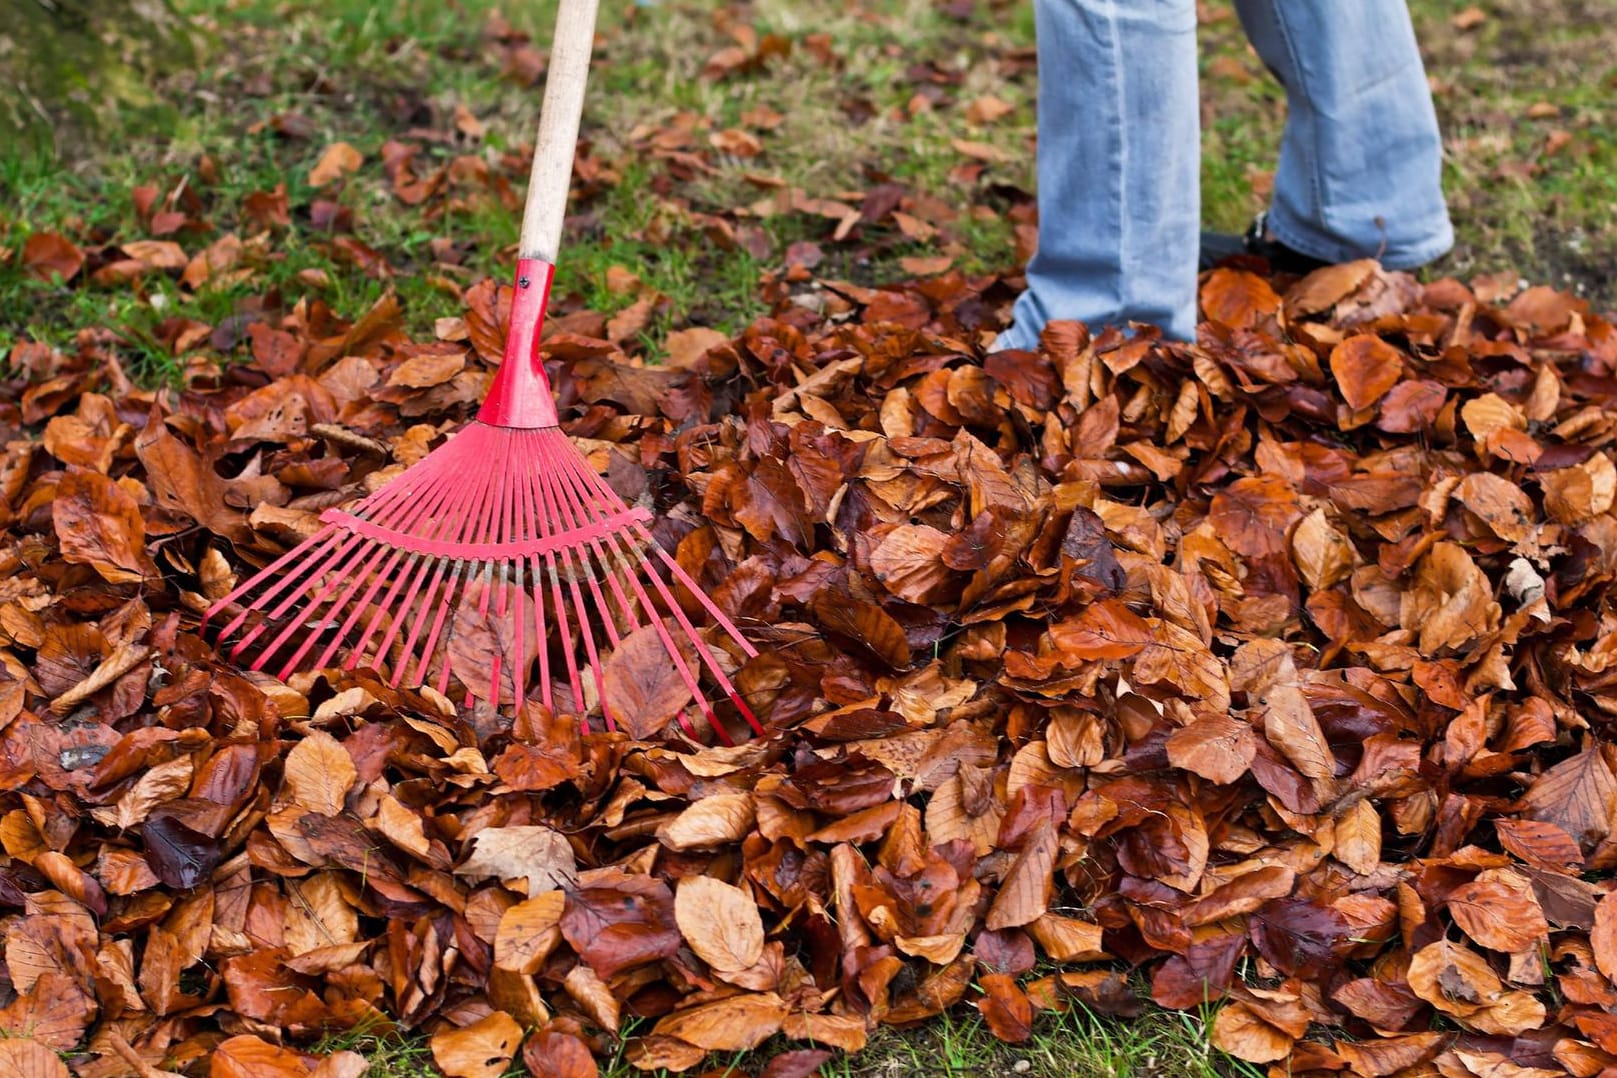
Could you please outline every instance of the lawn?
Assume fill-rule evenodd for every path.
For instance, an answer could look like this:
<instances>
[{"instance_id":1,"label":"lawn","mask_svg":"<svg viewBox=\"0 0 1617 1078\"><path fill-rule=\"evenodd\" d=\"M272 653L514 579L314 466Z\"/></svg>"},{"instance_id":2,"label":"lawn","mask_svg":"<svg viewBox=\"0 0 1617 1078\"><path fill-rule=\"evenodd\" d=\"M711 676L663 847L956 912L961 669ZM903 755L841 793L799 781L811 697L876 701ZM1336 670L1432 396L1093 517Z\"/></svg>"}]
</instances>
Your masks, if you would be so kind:
<instances>
[{"instance_id":1,"label":"lawn","mask_svg":"<svg viewBox=\"0 0 1617 1078\"><path fill-rule=\"evenodd\" d=\"M551 6L459 0L455 4L177 0L193 31L199 60L154 81L162 116L47 148L0 147L0 355L29 340L71 351L83 335L115 334L111 346L137 383L170 387L254 348L240 328L260 314L320 304L349 320L396 296L412 337L463 342L466 290L510 268ZM603 14L556 294L566 328L610 339L653 364L668 356L671 335L703 327L733 335L786 299L830 311L835 294L789 289L811 278L857 288L956 269L972 275L1012 272L1031 248L1033 33L1029 4L764 0L748 6L610 4ZM1617 294L1617 31L1595 1L1505 0L1464 9L1442 0L1416 0L1414 8L1446 136L1446 181L1460 242L1428 276L1512 274L1577 292L1607 310ZM856 1059L834 1059L823 1073L851 1078L930 1074L1206 1076L1262 1073L1212 1048L1200 1017L1151 1009L1139 1020L1094 1017L1079 1009L1043 1020L1027 1045L1001 1044L969 1007L908 1032L882 1031ZM1284 98L1245 44L1228 3L1202 3L1205 223L1235 231L1262 207L1284 111ZM324 1046L361 1050L379 1078L434 1073L421 1041L347 1036ZM66 282L33 272L30 237L58 234L87 256ZM762 1055L715 1059L715 1073L755 1073ZM621 1059L602 1073L636 1073Z\"/></svg>"}]
</instances>

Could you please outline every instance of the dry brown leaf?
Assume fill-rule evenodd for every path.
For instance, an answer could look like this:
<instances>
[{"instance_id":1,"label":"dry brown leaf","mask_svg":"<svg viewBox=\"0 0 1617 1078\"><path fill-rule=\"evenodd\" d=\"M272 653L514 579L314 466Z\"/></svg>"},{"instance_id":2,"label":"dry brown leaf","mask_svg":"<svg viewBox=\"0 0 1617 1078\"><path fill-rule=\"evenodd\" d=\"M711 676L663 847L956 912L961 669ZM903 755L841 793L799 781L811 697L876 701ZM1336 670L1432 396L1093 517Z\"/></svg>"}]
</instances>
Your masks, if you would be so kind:
<instances>
[{"instance_id":1,"label":"dry brown leaf","mask_svg":"<svg viewBox=\"0 0 1617 1078\"><path fill-rule=\"evenodd\" d=\"M503 1011L495 1011L479 1021L457 1029L447 1029L432 1036L430 1045L434 1060L449 1078L497 1078L504 1073L522 1041L522 1030L516 1021Z\"/></svg>"},{"instance_id":2,"label":"dry brown leaf","mask_svg":"<svg viewBox=\"0 0 1617 1078\"><path fill-rule=\"evenodd\" d=\"M286 760L284 794L290 802L308 810L327 816L336 816L343 812L348 792L359 775L352 758L340 742L322 730L311 730L289 753Z\"/></svg>"},{"instance_id":3,"label":"dry brown leaf","mask_svg":"<svg viewBox=\"0 0 1617 1078\"><path fill-rule=\"evenodd\" d=\"M529 896L533 898L545 892L570 885L576 877L576 860L572 847L561 833L549 827L537 825L523 825L486 828L475 835L470 855L454 872L475 879L496 879L502 881L525 879Z\"/></svg>"},{"instance_id":4,"label":"dry brown leaf","mask_svg":"<svg viewBox=\"0 0 1617 1078\"><path fill-rule=\"evenodd\" d=\"M675 916L682 935L698 956L718 973L734 973L755 966L763 955L764 931L757 904L738 888L717 879L699 876L682 879L675 892Z\"/></svg>"}]
</instances>

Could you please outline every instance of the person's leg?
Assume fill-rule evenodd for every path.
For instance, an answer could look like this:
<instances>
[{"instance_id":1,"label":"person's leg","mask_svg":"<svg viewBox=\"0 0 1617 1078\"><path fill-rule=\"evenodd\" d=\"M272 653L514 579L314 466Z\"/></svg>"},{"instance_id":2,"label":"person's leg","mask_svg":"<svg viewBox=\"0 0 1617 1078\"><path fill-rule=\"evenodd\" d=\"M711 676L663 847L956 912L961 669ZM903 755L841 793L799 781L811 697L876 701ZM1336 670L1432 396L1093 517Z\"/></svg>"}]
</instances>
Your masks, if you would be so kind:
<instances>
[{"instance_id":1,"label":"person's leg","mask_svg":"<svg viewBox=\"0 0 1617 1078\"><path fill-rule=\"evenodd\" d=\"M1199 133L1194 0L1034 0L1038 54L1038 249L1027 268L1028 289L1014 305L1014 325L996 341L996 348L1035 348L1043 325L1050 319L1078 319L1097 326L1135 320L1160 324L1171 338L1194 339L1196 315L1196 264L1199 235Z\"/></svg>"},{"instance_id":2,"label":"person's leg","mask_svg":"<svg viewBox=\"0 0 1617 1078\"><path fill-rule=\"evenodd\" d=\"M1288 113L1267 225L1274 238L1297 251L1332 263L1376 256L1389 268L1410 269L1438 257L1452 247L1453 235L1441 187L1441 140L1428 85L1405 0L1237 0L1238 15L1255 49L1287 89Z\"/></svg>"}]
</instances>

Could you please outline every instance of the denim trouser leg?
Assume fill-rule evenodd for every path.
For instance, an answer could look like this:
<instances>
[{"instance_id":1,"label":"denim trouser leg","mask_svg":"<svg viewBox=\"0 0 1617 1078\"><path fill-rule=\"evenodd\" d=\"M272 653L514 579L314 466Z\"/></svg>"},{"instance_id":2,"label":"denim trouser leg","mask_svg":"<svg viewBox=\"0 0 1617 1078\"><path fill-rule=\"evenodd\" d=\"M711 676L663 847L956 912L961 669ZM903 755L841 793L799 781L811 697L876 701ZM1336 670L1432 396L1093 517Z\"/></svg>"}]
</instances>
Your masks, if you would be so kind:
<instances>
[{"instance_id":1,"label":"denim trouser leg","mask_svg":"<svg viewBox=\"0 0 1617 1078\"><path fill-rule=\"evenodd\" d=\"M1454 239L1441 188L1441 141L1433 104L1405 0L1237 0L1238 15L1256 50L1287 90L1288 114L1267 224L1277 240L1302 253L1333 262L1376 256L1390 268L1414 268L1445 253Z\"/></svg>"},{"instance_id":2,"label":"denim trouser leg","mask_svg":"<svg viewBox=\"0 0 1617 1078\"><path fill-rule=\"evenodd\" d=\"M1014 327L995 344L1000 348L1034 348L1042 325L1050 319L1077 318L1097 326L1136 320L1161 324L1171 337L1194 338L1199 217L1199 123L1194 0L1034 0L1038 54L1038 249L1027 268L1028 287L1014 307Z\"/></svg>"},{"instance_id":3,"label":"denim trouser leg","mask_svg":"<svg viewBox=\"0 0 1617 1078\"><path fill-rule=\"evenodd\" d=\"M1032 348L1046 320L1071 317L1096 325L1136 320L1160 323L1171 338L1193 339L1199 226L1199 132L1193 0L1034 0L1039 52L1039 248L1027 269L1028 288L1014 306L1014 324L994 346ZM1277 240L1296 250L1331 262L1378 256L1390 268L1412 268L1447 252L1454 239L1441 189L1441 140L1405 0L1236 0L1239 16L1257 51L1287 89L1289 109L1268 223Z\"/></svg>"}]
</instances>

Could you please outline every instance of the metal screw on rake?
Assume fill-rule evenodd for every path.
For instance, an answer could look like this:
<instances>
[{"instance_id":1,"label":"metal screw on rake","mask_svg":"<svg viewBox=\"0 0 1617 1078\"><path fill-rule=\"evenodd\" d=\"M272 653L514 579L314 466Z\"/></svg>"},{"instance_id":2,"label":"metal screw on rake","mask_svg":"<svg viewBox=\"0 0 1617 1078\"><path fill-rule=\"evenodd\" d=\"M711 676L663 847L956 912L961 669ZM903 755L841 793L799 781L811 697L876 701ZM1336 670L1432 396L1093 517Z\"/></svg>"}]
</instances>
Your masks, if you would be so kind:
<instances>
[{"instance_id":1,"label":"metal screw on rake","mask_svg":"<svg viewBox=\"0 0 1617 1078\"><path fill-rule=\"evenodd\" d=\"M595 23L596 0L561 0L522 229L510 323L501 366L475 421L381 489L349 507L324 511L320 531L258 572L207 611L203 622L228 617L219 639L238 637L229 654L285 677L300 668L325 668L346 649L345 666L373 665L396 684L434 684L443 693L458 679L471 701L526 700L536 658L540 702L553 709L562 674L577 713L588 714L591 687L609 726L636 702L614 700L603 670L603 649L617 649L633 632L654 639L717 736L730 740L702 685L703 670L755 733L763 733L708 641L682 608L673 588L684 587L744 659L757 651L647 531L648 510L626 507L562 431L537 347L559 243ZM467 639L478 653L452 661ZM682 709L678 717L688 733L696 733Z\"/></svg>"}]
</instances>

